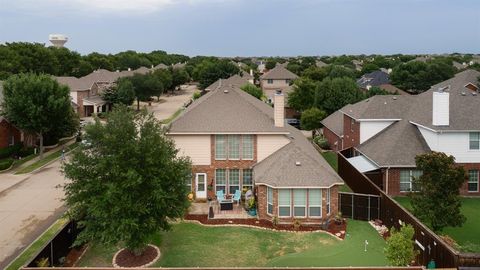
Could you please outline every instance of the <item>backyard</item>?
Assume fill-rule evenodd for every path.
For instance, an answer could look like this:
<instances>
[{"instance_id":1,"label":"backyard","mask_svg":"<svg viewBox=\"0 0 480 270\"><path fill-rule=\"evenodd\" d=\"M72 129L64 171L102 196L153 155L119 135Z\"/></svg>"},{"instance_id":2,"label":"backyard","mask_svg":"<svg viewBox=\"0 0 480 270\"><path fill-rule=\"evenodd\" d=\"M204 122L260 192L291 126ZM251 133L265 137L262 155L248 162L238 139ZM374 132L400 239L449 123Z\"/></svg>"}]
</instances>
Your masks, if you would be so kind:
<instances>
[{"instance_id":1,"label":"backyard","mask_svg":"<svg viewBox=\"0 0 480 270\"><path fill-rule=\"evenodd\" d=\"M322 156L333 169L338 172L338 160L337 153L332 151L327 151L323 152L320 152ZM352 192L352 191L347 184L345 184L341 186L339 191L342 192Z\"/></svg>"},{"instance_id":2,"label":"backyard","mask_svg":"<svg viewBox=\"0 0 480 270\"><path fill-rule=\"evenodd\" d=\"M462 207L461 212L465 215L467 219L465 223L462 227L448 227L443 230L439 235L447 235L451 237L459 244L462 251L469 252L480 252L480 216L479 212L480 206L480 198L462 198ZM396 197L395 200L397 201L408 210L412 209L409 197Z\"/></svg>"},{"instance_id":3,"label":"backyard","mask_svg":"<svg viewBox=\"0 0 480 270\"><path fill-rule=\"evenodd\" d=\"M277 232L258 229L235 227L205 227L201 225L190 223L180 223L173 225L171 231L156 234L150 241L160 247L162 254L160 260L152 266L171 267L204 267L291 266L383 266L388 264L383 253L385 242L367 222L348 220L348 229L346 238L342 241L326 233L311 233ZM97 245L92 245L81 260L78 266L111 266L112 256L119 248ZM366 251L364 251L364 243L367 239L369 244Z\"/></svg>"}]
</instances>

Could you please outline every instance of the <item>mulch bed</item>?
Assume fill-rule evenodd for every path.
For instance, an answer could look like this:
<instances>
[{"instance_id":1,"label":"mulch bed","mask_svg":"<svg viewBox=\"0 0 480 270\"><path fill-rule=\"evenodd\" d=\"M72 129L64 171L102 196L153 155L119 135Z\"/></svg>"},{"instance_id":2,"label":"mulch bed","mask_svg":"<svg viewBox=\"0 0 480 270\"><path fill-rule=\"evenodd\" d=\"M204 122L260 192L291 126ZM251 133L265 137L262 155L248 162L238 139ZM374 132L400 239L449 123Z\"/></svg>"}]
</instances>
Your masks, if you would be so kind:
<instances>
[{"instance_id":1,"label":"mulch bed","mask_svg":"<svg viewBox=\"0 0 480 270\"><path fill-rule=\"evenodd\" d=\"M151 262L158 256L158 252L155 248L151 246L147 246L145 250L142 255L138 256L135 256L135 254L126 249L124 249L117 254L115 262L119 267L139 267L147 264Z\"/></svg>"},{"instance_id":2,"label":"mulch bed","mask_svg":"<svg viewBox=\"0 0 480 270\"><path fill-rule=\"evenodd\" d=\"M70 250L65 259L65 263L62 265L65 267L73 267L79 259L82 254L87 247L87 245L83 245L82 247L78 248L74 248Z\"/></svg>"},{"instance_id":3,"label":"mulch bed","mask_svg":"<svg viewBox=\"0 0 480 270\"><path fill-rule=\"evenodd\" d=\"M297 229L291 224L278 224L277 226L273 226L272 221L253 219L255 218L245 219L208 219L208 215L191 215L189 214L184 217L185 220L191 220L200 222L201 224L212 225L245 225L252 226L269 229L291 231L309 232L322 230L326 231L343 239L345 238L346 233L344 233L339 236L338 235L341 231L346 232L346 228L347 226L346 222L340 225L335 224L334 221L330 222L327 230L323 230L321 224L303 224Z\"/></svg>"}]
</instances>

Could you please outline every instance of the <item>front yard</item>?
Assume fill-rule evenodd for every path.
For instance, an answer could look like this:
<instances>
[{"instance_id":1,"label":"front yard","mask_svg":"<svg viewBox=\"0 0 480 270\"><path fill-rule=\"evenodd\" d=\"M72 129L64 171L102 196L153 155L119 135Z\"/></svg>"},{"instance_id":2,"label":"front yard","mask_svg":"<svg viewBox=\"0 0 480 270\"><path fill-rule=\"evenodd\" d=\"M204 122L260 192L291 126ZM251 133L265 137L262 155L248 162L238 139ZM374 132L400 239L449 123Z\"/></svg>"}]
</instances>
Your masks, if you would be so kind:
<instances>
[{"instance_id":1,"label":"front yard","mask_svg":"<svg viewBox=\"0 0 480 270\"><path fill-rule=\"evenodd\" d=\"M277 232L258 229L235 227L207 227L191 223L174 224L171 231L156 234L151 240L155 245L159 246L162 253L160 260L153 266L160 267L201 267L294 266L383 266L387 264L383 251L386 243L367 222L349 220L346 239L342 241L325 233L311 233ZM89 248L78 266L111 266L112 256L118 249L114 247L105 247L98 245L94 245ZM368 240L369 244L366 253L364 249L364 240Z\"/></svg>"},{"instance_id":2,"label":"front yard","mask_svg":"<svg viewBox=\"0 0 480 270\"><path fill-rule=\"evenodd\" d=\"M480 198L462 198L462 207L461 212L465 215L467 219L465 223L462 227L448 227L438 234L447 235L451 237L459 244L462 251L469 252L480 252ZM409 197L396 197L395 200L397 201L408 210L412 209Z\"/></svg>"}]
</instances>

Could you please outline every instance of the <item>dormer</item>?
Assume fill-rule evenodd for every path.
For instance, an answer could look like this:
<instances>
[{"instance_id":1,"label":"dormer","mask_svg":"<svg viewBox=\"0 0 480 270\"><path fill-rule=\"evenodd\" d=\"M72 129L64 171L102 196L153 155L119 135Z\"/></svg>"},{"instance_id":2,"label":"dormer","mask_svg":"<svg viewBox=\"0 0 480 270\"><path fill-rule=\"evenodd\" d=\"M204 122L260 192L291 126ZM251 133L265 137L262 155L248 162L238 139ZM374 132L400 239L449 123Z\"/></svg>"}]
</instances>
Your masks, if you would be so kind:
<instances>
[{"instance_id":1,"label":"dormer","mask_svg":"<svg viewBox=\"0 0 480 270\"><path fill-rule=\"evenodd\" d=\"M479 88L478 86L473 83L470 82L463 87L467 88L472 91L477 92L478 92Z\"/></svg>"}]
</instances>

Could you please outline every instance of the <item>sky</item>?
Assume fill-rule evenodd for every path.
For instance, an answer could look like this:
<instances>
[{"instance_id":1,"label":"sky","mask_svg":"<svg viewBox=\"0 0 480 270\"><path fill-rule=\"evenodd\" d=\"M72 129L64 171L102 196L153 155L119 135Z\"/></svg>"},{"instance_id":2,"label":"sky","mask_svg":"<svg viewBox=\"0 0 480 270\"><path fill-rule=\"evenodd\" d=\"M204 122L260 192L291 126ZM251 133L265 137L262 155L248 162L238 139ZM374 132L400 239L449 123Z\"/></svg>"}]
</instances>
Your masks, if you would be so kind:
<instances>
[{"instance_id":1,"label":"sky","mask_svg":"<svg viewBox=\"0 0 480 270\"><path fill-rule=\"evenodd\" d=\"M86 54L93 52L112 53L128 50L147 52L154 50L164 50L170 53L179 53L191 56L200 55L229 56L283 56L361 54L392 54L397 53L412 54L435 53L480 53L480 0L256 0L38 0L0 0L0 43L22 41L48 43L48 35L55 33L65 34L70 38L65 47Z\"/></svg>"}]
</instances>

